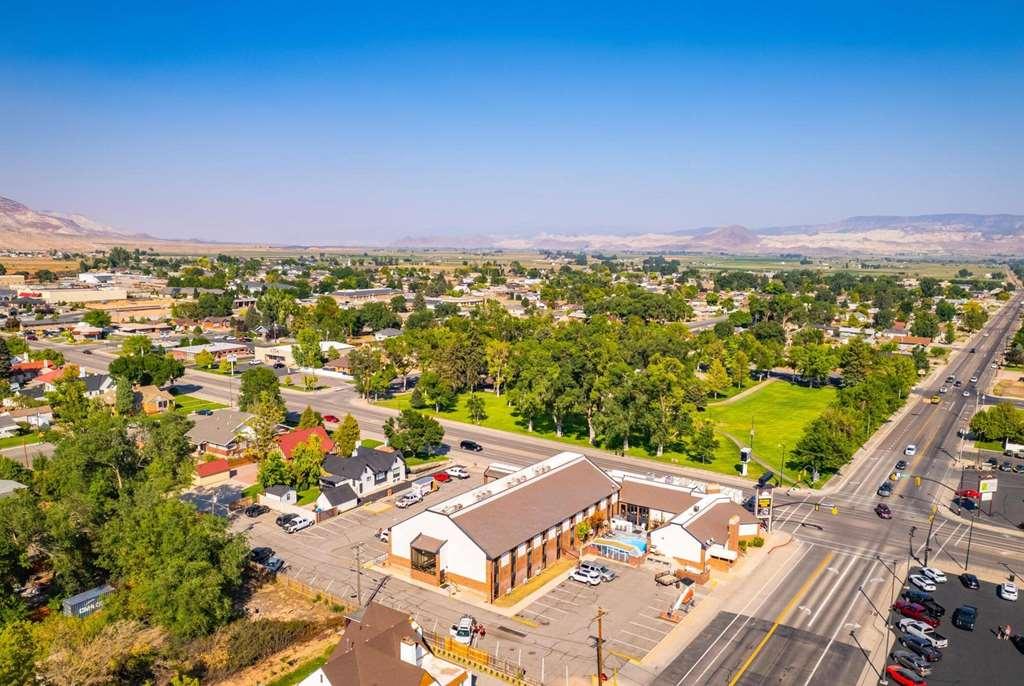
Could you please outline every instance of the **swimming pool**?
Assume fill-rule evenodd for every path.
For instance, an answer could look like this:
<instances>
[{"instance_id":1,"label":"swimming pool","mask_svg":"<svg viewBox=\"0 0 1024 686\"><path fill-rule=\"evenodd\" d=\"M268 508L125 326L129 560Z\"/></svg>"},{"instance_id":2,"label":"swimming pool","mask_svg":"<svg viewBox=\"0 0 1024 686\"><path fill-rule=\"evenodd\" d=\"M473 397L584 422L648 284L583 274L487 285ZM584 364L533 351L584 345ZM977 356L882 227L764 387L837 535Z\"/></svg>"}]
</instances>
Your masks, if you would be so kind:
<instances>
[{"instance_id":1,"label":"swimming pool","mask_svg":"<svg viewBox=\"0 0 1024 686\"><path fill-rule=\"evenodd\" d=\"M641 556L645 554L647 549L647 542L646 537L642 536L617 532L609 534L594 540L594 544L627 549L634 556Z\"/></svg>"}]
</instances>

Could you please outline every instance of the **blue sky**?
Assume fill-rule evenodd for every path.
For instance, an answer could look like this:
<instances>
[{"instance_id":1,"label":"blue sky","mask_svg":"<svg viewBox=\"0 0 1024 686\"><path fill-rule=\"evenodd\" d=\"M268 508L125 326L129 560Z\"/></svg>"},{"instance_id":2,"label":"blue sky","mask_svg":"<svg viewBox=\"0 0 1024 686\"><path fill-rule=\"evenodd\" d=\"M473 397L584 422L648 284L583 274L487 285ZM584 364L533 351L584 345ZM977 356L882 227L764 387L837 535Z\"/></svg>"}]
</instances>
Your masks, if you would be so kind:
<instances>
[{"instance_id":1,"label":"blue sky","mask_svg":"<svg viewBox=\"0 0 1024 686\"><path fill-rule=\"evenodd\" d=\"M164 3L152 10L53 2L4 10L8 27L0 44L0 193L38 208L78 212L119 227L164 236L307 243L353 243L394 240L406 235L664 230L735 223L753 226L824 222L855 214L904 214L955 211L1024 213L1024 7L1019 3L730 3L728 8L686 9L687 3L509 3L504 10L479 3L332 3Z\"/></svg>"}]
</instances>

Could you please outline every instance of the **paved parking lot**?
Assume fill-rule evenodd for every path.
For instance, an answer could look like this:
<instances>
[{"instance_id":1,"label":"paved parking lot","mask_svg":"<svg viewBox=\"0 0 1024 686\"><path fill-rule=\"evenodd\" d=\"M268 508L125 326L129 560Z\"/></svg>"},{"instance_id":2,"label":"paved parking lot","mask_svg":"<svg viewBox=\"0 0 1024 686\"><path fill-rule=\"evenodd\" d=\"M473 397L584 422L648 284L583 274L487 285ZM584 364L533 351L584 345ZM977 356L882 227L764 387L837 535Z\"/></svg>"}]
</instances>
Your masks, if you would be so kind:
<instances>
[{"instance_id":1,"label":"paved parking lot","mask_svg":"<svg viewBox=\"0 0 1024 686\"><path fill-rule=\"evenodd\" d=\"M937 631L948 639L950 645L942 651L942 659L931 665L933 671L926 679L929 684L950 684L998 686L1022 683L1021 673L1024 668L1024 642L997 640L997 626L1010 624L1015 634L1024 634L1024 607L1019 602L1007 601L997 597L995 584L982 581L978 590L971 590L964 587L955 575L947 573L950 582L938 585L932 597L947 610ZM972 632L953 627L952 616L956 608L968 603L978 608L976 629ZM913 568L912 573L916 573L919 568Z\"/></svg>"},{"instance_id":2,"label":"paved parking lot","mask_svg":"<svg viewBox=\"0 0 1024 686\"><path fill-rule=\"evenodd\" d=\"M1015 528L1024 522L1024 474L998 471L980 473L973 470L965 470L961 488L977 489L980 478L994 478L998 480L998 489L991 502L984 502L978 515L981 521L1000 526ZM1016 464L1024 462L1014 458L1011 463ZM968 512L963 510L961 516L968 516ZM999 456L1000 462L1009 459Z\"/></svg>"}]
</instances>

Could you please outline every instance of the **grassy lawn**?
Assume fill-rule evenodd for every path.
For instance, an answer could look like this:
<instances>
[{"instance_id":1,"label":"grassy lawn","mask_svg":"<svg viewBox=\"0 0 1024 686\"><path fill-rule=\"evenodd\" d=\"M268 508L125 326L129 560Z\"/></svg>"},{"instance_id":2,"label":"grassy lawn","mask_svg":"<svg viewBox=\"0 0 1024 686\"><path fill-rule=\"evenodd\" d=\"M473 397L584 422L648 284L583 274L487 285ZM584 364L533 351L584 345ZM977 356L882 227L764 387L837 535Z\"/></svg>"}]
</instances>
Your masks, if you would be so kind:
<instances>
[{"instance_id":1,"label":"grassy lawn","mask_svg":"<svg viewBox=\"0 0 1024 686\"><path fill-rule=\"evenodd\" d=\"M23 446L38 443L43 441L43 435L40 433L33 433L24 435L4 438L0 438L0 449Z\"/></svg>"},{"instance_id":2,"label":"grassy lawn","mask_svg":"<svg viewBox=\"0 0 1024 686\"><path fill-rule=\"evenodd\" d=\"M263 492L262 486L258 483L255 483L245 488L242 492L242 496L251 498L256 499L258 495Z\"/></svg>"},{"instance_id":3,"label":"grassy lawn","mask_svg":"<svg viewBox=\"0 0 1024 686\"><path fill-rule=\"evenodd\" d=\"M319 486L314 486L308 489L297 493L297 506L303 506L314 502L320 494Z\"/></svg>"},{"instance_id":4,"label":"grassy lawn","mask_svg":"<svg viewBox=\"0 0 1024 686\"><path fill-rule=\"evenodd\" d=\"M221 403L203 399L189 395L179 395L175 397L175 411L184 414L189 414L198 410L204 409L215 410L228 407Z\"/></svg>"},{"instance_id":5,"label":"grassy lawn","mask_svg":"<svg viewBox=\"0 0 1024 686\"><path fill-rule=\"evenodd\" d=\"M1003 449L1003 441L988 441L976 440L975 445L976 449L993 451L1002 453Z\"/></svg>"},{"instance_id":6,"label":"grassy lawn","mask_svg":"<svg viewBox=\"0 0 1024 686\"><path fill-rule=\"evenodd\" d=\"M368 448L374 448L384 445L383 441L378 440L374 439L361 439L361 446Z\"/></svg>"},{"instance_id":7,"label":"grassy lawn","mask_svg":"<svg viewBox=\"0 0 1024 686\"><path fill-rule=\"evenodd\" d=\"M713 421L720 434L728 434L749 447L752 422L754 431L753 446L754 453L761 459L776 468L780 467L783 450L792 450L805 425L818 416L836 396L836 390L830 387L814 389L781 382L768 385L732 404L713 404L708 406L705 416ZM734 443L722 435L716 459L738 460L738 450Z\"/></svg>"},{"instance_id":8,"label":"grassy lawn","mask_svg":"<svg viewBox=\"0 0 1024 686\"><path fill-rule=\"evenodd\" d=\"M334 648L333 644L324 654L306 661L300 664L293 670L275 679L267 684L267 686L294 686L313 673L325 664Z\"/></svg>"},{"instance_id":9,"label":"grassy lawn","mask_svg":"<svg viewBox=\"0 0 1024 686\"><path fill-rule=\"evenodd\" d=\"M711 404L701 416L714 421L717 427L743 441L748 441L751 416L755 418L755 451L761 459L777 467L781 451L778 445L785 441L791 450L804 426L818 415L836 396L833 388L811 389L782 382L761 385L757 390L740 400L728 405ZM633 446L625 453L630 456L644 458L731 475L739 474L739 451L735 444L720 433L719 446L712 461L702 463L681 452L666 451L660 458L644 446ZM478 394L484 401L486 418L480 424L491 428L529 435L526 422L507 404L505 396L499 397L487 392ZM537 418L534 435L585 448L589 447L586 424L579 418L571 418L565 422L563 437L557 438L549 418ZM444 419L471 423L466 406L467 394L462 394L452 410L435 413L429 407L423 410ZM378 402L382 406L400 410L408 407L409 392ZM748 476L755 478L763 472L763 468L751 463Z\"/></svg>"},{"instance_id":10,"label":"grassy lawn","mask_svg":"<svg viewBox=\"0 0 1024 686\"><path fill-rule=\"evenodd\" d=\"M411 468L427 464L442 462L451 459L446 455L434 455L436 456L422 457L406 457L405 460L406 465Z\"/></svg>"}]
</instances>

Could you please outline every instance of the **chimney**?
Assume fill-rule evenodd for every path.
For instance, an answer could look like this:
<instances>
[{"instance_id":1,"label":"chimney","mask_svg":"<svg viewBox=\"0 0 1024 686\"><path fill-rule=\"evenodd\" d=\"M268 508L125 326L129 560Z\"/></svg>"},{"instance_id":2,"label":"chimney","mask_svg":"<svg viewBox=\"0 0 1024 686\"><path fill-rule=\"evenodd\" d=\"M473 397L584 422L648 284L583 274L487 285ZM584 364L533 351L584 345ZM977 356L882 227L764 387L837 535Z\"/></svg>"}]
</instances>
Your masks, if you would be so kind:
<instances>
[{"instance_id":1,"label":"chimney","mask_svg":"<svg viewBox=\"0 0 1024 686\"><path fill-rule=\"evenodd\" d=\"M422 660L423 656L420 643L408 637L404 637L401 641L400 650L400 659L404 662L411 665L419 666Z\"/></svg>"},{"instance_id":2,"label":"chimney","mask_svg":"<svg viewBox=\"0 0 1024 686\"><path fill-rule=\"evenodd\" d=\"M361 440L357 440L355 443L351 456L353 457L357 456L359 448L361 447Z\"/></svg>"}]
</instances>

